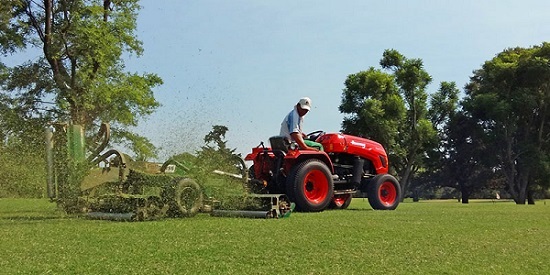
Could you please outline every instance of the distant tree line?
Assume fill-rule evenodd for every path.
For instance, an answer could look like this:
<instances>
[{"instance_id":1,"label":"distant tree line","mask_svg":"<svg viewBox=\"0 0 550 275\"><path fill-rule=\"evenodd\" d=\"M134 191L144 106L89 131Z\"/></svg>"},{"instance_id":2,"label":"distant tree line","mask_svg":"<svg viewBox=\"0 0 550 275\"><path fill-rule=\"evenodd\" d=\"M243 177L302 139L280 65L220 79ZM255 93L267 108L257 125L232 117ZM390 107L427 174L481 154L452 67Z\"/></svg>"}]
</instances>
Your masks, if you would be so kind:
<instances>
[{"instance_id":1,"label":"distant tree line","mask_svg":"<svg viewBox=\"0 0 550 275\"><path fill-rule=\"evenodd\" d=\"M421 59L408 59L395 50L386 50L380 62L381 69L371 67L364 71L349 75L346 80L339 109L345 116L342 125L343 131L373 139L383 144L388 149L392 171L399 176L405 195L415 197L421 195L428 197L429 190L445 189L450 187L458 189L463 203L467 203L472 194L486 193L488 189L505 193L518 204L534 203L535 196L547 196L550 183L550 43L545 42L529 48L510 48L503 51L474 71L464 89L463 97L454 82L441 82L438 90L430 94L426 89L432 79L425 70Z\"/></svg>"}]
</instances>

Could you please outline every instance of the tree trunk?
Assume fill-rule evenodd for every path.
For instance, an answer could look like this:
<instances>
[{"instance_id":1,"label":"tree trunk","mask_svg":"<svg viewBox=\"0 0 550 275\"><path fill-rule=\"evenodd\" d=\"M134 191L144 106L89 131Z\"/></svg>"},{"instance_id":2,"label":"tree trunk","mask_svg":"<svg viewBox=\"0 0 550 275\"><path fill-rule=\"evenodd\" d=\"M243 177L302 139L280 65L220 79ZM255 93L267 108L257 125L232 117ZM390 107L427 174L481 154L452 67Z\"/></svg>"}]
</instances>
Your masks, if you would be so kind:
<instances>
[{"instance_id":1,"label":"tree trunk","mask_svg":"<svg viewBox=\"0 0 550 275\"><path fill-rule=\"evenodd\" d=\"M529 189L527 192L527 200L529 205L535 205L535 201L533 195L533 191Z\"/></svg>"},{"instance_id":2,"label":"tree trunk","mask_svg":"<svg viewBox=\"0 0 550 275\"><path fill-rule=\"evenodd\" d=\"M520 192L519 191L518 196L514 197L514 199L515 203L519 205L523 205L526 204L526 196L525 192Z\"/></svg>"},{"instance_id":3,"label":"tree trunk","mask_svg":"<svg viewBox=\"0 0 550 275\"><path fill-rule=\"evenodd\" d=\"M521 205L527 204L526 203L527 197L525 193L526 192L520 192L517 198L514 199L516 203L516 204Z\"/></svg>"},{"instance_id":4,"label":"tree trunk","mask_svg":"<svg viewBox=\"0 0 550 275\"><path fill-rule=\"evenodd\" d=\"M523 166L523 167L519 166L516 168L518 171L518 177L516 178L516 182L514 183L518 191L517 196L516 204L526 204L527 200L528 192L528 186L530 170L528 167Z\"/></svg>"},{"instance_id":5,"label":"tree trunk","mask_svg":"<svg viewBox=\"0 0 550 275\"><path fill-rule=\"evenodd\" d=\"M418 202L419 200L419 193L420 193L417 187L413 192L413 202Z\"/></svg>"},{"instance_id":6,"label":"tree trunk","mask_svg":"<svg viewBox=\"0 0 550 275\"><path fill-rule=\"evenodd\" d=\"M460 191L461 189L462 204L467 204L469 203L470 189L465 186L464 184L460 184L461 188Z\"/></svg>"},{"instance_id":7,"label":"tree trunk","mask_svg":"<svg viewBox=\"0 0 550 275\"><path fill-rule=\"evenodd\" d=\"M412 165L411 163L407 163L405 170L400 180L401 182L402 192L401 201L403 201L406 195L407 190L408 188L410 176L412 169Z\"/></svg>"}]
</instances>

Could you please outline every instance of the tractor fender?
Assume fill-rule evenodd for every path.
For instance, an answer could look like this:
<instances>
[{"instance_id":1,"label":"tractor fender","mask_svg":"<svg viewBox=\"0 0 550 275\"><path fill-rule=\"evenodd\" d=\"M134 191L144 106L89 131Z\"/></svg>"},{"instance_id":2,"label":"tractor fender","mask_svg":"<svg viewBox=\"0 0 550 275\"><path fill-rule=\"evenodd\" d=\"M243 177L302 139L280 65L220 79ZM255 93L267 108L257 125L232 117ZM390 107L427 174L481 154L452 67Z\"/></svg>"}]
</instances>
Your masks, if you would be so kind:
<instances>
[{"instance_id":1,"label":"tractor fender","mask_svg":"<svg viewBox=\"0 0 550 275\"><path fill-rule=\"evenodd\" d=\"M305 150L291 150L284 156L284 169L288 174L292 168L297 164L309 159L318 159L325 163L333 175L334 173L334 169L332 163L328 154L323 151Z\"/></svg>"},{"instance_id":2,"label":"tractor fender","mask_svg":"<svg viewBox=\"0 0 550 275\"><path fill-rule=\"evenodd\" d=\"M255 147L257 148L253 148L251 153L247 154L244 159L246 161L254 161L257 157L257 156L261 154L265 154L265 152L269 152L269 154L273 156L273 154L274 153L270 152L270 148L269 148Z\"/></svg>"}]
</instances>

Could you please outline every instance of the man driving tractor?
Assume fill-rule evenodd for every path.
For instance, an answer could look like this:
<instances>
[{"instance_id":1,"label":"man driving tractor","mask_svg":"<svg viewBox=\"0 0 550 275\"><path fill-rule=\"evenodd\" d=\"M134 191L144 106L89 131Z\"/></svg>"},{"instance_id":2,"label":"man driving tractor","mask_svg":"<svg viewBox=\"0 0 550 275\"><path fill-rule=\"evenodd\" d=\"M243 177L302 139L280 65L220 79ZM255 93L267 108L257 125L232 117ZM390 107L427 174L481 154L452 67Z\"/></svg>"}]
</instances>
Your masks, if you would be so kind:
<instances>
[{"instance_id":1,"label":"man driving tractor","mask_svg":"<svg viewBox=\"0 0 550 275\"><path fill-rule=\"evenodd\" d=\"M299 101L283 120L281 124L280 135L286 137L287 140L296 142L301 149L308 150L323 150L323 146L321 144L311 140L306 139L307 135L302 131L303 117L310 111L311 107L311 101L309 97L302 97Z\"/></svg>"}]
</instances>

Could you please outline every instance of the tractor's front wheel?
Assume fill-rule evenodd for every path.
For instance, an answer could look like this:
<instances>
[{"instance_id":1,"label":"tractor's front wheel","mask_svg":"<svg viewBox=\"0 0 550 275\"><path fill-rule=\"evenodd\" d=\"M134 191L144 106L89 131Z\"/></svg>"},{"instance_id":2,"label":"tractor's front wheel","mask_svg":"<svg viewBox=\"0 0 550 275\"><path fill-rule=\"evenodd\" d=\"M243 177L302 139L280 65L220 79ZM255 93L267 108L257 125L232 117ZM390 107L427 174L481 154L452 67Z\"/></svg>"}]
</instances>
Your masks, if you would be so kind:
<instances>
[{"instance_id":1,"label":"tractor's front wheel","mask_svg":"<svg viewBox=\"0 0 550 275\"><path fill-rule=\"evenodd\" d=\"M299 164L293 168L287 180L287 193L291 199L296 203L296 209L300 211L309 212L316 212L324 210L329 204L333 196L333 183L331 173L329 169L325 163L316 159L309 159Z\"/></svg>"},{"instance_id":2,"label":"tractor's front wheel","mask_svg":"<svg viewBox=\"0 0 550 275\"><path fill-rule=\"evenodd\" d=\"M368 199L369 203L374 210L392 210L396 209L399 203L401 196L401 188L399 182L392 176L388 174L381 174L376 176L367 184L367 191Z\"/></svg>"}]
</instances>

